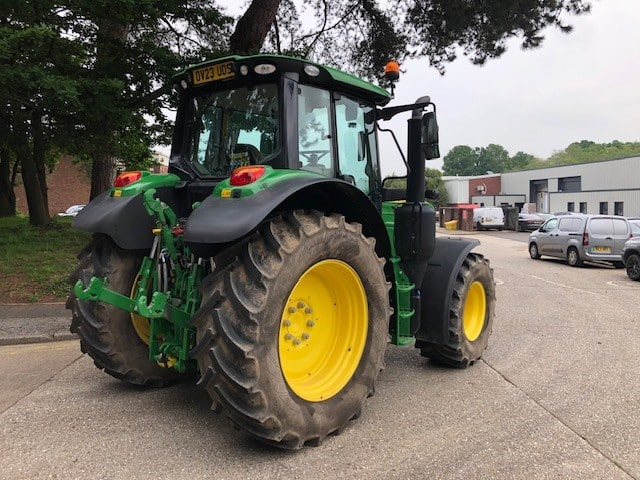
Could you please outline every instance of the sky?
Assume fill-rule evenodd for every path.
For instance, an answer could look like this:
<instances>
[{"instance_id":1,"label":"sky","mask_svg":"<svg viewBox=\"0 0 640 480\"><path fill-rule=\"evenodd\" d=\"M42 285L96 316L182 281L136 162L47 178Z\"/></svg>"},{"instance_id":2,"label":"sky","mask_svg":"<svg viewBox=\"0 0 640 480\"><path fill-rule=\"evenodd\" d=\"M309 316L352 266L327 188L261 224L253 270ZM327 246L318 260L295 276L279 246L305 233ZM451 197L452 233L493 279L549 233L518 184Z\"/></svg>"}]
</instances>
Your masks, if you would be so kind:
<instances>
[{"instance_id":1,"label":"sky","mask_svg":"<svg viewBox=\"0 0 640 480\"><path fill-rule=\"evenodd\" d=\"M463 54L447 65L443 76L424 59L409 60L401 66L403 72L395 90L395 98L389 105L412 103L421 96L429 95L437 107L440 136L440 150L443 157L454 146L484 147L492 143L501 145L512 155L520 151L545 159L576 141L589 140L600 143L613 141L640 141L640 0L592 0L592 11L585 15L564 17L575 29L568 35L555 28L545 29L543 46L533 50L521 50L519 39L512 39L505 54L480 66L473 65ZM383 176L405 173L405 167L389 134L380 133L381 169ZM394 129L402 148L406 151L406 113L388 122L381 122L381 127ZM230 14L237 15L245 9L243 3L220 1ZM442 158L426 162L429 168L442 168Z\"/></svg>"},{"instance_id":2,"label":"sky","mask_svg":"<svg viewBox=\"0 0 640 480\"><path fill-rule=\"evenodd\" d=\"M640 0L594 0L589 14L564 18L575 28L569 35L552 28L544 31L545 39L541 47L534 50L521 50L518 40L510 41L508 51L498 59L489 60L484 66L475 66L463 55L447 66L443 77L425 59L408 61L400 67L404 71L397 85L395 98L391 104L413 103L421 95L430 95L437 108L442 157L455 145L483 147L491 143L502 145L512 155L521 150L544 159L575 141L588 140L600 143L613 141L640 141ZM382 170L383 175L404 173L404 167L388 134L381 133L380 139ZM399 116L382 124L395 130L403 149L406 142L406 117ZM441 168L442 159L427 161L428 168Z\"/></svg>"}]
</instances>

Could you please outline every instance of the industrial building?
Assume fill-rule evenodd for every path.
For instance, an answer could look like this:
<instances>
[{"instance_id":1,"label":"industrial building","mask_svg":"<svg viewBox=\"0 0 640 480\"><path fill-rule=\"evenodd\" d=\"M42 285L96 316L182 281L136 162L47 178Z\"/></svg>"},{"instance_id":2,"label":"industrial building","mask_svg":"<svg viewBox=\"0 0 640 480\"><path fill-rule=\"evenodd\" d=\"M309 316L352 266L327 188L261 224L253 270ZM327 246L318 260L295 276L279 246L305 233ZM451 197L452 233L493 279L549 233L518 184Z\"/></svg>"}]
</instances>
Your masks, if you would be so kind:
<instances>
[{"instance_id":1,"label":"industrial building","mask_svg":"<svg viewBox=\"0 0 640 480\"><path fill-rule=\"evenodd\" d=\"M485 175L469 177L443 176L451 204L465 204L472 203L484 206L513 206L522 208L524 204L535 204L535 211L547 213L564 212L579 212L591 214L610 214L640 217L640 157L625 158L496 174L489 172Z\"/></svg>"}]
</instances>

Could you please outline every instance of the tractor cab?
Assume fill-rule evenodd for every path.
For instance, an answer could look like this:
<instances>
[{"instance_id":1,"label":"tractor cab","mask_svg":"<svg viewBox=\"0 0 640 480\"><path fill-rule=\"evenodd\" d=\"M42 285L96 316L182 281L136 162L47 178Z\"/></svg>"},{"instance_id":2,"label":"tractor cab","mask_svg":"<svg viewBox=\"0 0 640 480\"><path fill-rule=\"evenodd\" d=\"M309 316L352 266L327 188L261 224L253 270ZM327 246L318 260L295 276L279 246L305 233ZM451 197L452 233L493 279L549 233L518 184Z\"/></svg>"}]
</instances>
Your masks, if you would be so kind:
<instances>
[{"instance_id":1,"label":"tractor cab","mask_svg":"<svg viewBox=\"0 0 640 480\"><path fill-rule=\"evenodd\" d=\"M331 68L287 57L262 55L249 57L229 57L194 67L175 77L175 88L181 95L169 170L186 180L220 180L228 177L239 167L263 165L278 169L302 170L325 177L343 179L368 195L380 190L380 174L375 123L376 109L390 101L390 95L383 89Z\"/></svg>"}]
</instances>

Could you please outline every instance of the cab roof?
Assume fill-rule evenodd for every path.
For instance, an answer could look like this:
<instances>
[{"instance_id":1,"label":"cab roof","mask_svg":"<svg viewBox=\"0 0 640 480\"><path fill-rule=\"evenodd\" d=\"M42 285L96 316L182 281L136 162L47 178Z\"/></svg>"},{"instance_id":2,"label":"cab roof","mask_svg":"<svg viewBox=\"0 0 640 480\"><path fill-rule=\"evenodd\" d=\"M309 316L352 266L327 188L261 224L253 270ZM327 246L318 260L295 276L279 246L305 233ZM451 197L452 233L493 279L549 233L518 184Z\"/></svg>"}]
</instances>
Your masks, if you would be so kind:
<instances>
[{"instance_id":1,"label":"cab roof","mask_svg":"<svg viewBox=\"0 0 640 480\"><path fill-rule=\"evenodd\" d=\"M312 84L372 101L377 105L384 105L391 100L391 95L384 89L380 87L337 69L303 59L279 55L260 54L249 56L228 56L215 59L191 66L172 78L175 83L185 80L187 84L187 89L196 89L202 86L216 83L221 84L232 80L241 81L241 66L246 65L247 76L254 80L258 78L266 80L270 75L276 75L283 72L297 73L302 83ZM254 67L265 64L272 65L276 68L273 73L261 74L256 73ZM314 76L304 71L307 66L317 67L318 74ZM218 70L222 75L214 73L216 66L220 66Z\"/></svg>"}]
</instances>

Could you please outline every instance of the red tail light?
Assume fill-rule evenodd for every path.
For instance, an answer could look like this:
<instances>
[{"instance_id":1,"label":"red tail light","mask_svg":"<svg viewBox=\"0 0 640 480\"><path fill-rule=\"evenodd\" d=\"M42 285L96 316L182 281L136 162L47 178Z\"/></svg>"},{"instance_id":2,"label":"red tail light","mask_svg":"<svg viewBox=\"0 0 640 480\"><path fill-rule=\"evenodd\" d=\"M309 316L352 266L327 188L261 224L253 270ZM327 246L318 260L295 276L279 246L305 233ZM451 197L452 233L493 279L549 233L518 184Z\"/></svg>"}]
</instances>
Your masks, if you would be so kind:
<instances>
[{"instance_id":1,"label":"red tail light","mask_svg":"<svg viewBox=\"0 0 640 480\"><path fill-rule=\"evenodd\" d=\"M114 182L114 187L124 187L137 181L142 177L142 171L126 171L119 174L116 178Z\"/></svg>"},{"instance_id":2,"label":"red tail light","mask_svg":"<svg viewBox=\"0 0 640 480\"><path fill-rule=\"evenodd\" d=\"M584 234L583 232L583 243L582 241L583 246L588 246L589 244L589 234L585 232Z\"/></svg>"},{"instance_id":3,"label":"red tail light","mask_svg":"<svg viewBox=\"0 0 640 480\"><path fill-rule=\"evenodd\" d=\"M263 176L266 170L265 166L246 166L235 169L232 174L229 181L231 186L242 186L250 184L256 181Z\"/></svg>"}]
</instances>

